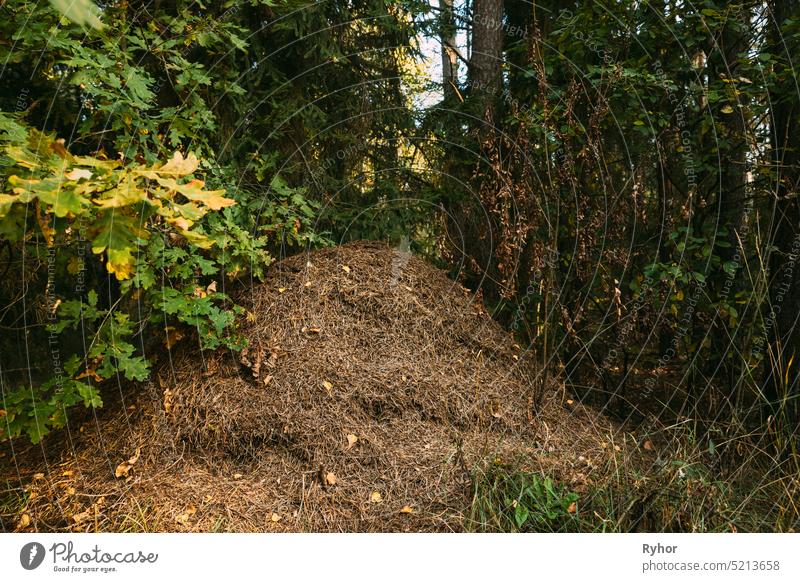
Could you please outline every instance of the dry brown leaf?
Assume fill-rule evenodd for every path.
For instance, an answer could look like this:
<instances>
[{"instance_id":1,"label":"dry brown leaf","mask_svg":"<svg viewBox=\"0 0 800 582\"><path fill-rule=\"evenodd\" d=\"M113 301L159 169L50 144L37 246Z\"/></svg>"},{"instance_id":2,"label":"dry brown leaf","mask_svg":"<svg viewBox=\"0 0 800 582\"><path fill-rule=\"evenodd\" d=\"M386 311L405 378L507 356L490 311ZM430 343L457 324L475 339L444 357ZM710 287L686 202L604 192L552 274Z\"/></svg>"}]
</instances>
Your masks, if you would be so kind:
<instances>
[{"instance_id":1,"label":"dry brown leaf","mask_svg":"<svg viewBox=\"0 0 800 582\"><path fill-rule=\"evenodd\" d=\"M215 293L217 290L217 285L216 281L213 281L207 286L206 291L208 294Z\"/></svg>"},{"instance_id":2,"label":"dry brown leaf","mask_svg":"<svg viewBox=\"0 0 800 582\"><path fill-rule=\"evenodd\" d=\"M37 473L33 475L33 479L36 480L41 480L45 478L45 477L44 473Z\"/></svg>"},{"instance_id":3,"label":"dry brown leaf","mask_svg":"<svg viewBox=\"0 0 800 582\"><path fill-rule=\"evenodd\" d=\"M71 519L75 524L79 524L84 521L91 518L93 514L89 509L80 513L74 514Z\"/></svg>"},{"instance_id":4,"label":"dry brown leaf","mask_svg":"<svg viewBox=\"0 0 800 582\"><path fill-rule=\"evenodd\" d=\"M336 485L337 481L335 474L332 472L328 472L325 476L325 483L330 486L332 486Z\"/></svg>"},{"instance_id":5,"label":"dry brown leaf","mask_svg":"<svg viewBox=\"0 0 800 582\"><path fill-rule=\"evenodd\" d=\"M184 337L182 331L172 326L167 326L165 329L166 333L165 337L163 341L164 345L169 349L171 348L179 341Z\"/></svg>"},{"instance_id":6,"label":"dry brown leaf","mask_svg":"<svg viewBox=\"0 0 800 582\"><path fill-rule=\"evenodd\" d=\"M268 375L264 378L263 383L266 387L272 381L273 377L272 375Z\"/></svg>"},{"instance_id":7,"label":"dry brown leaf","mask_svg":"<svg viewBox=\"0 0 800 582\"><path fill-rule=\"evenodd\" d=\"M567 510L568 513L573 514L577 511L577 506L576 502L572 502L569 506Z\"/></svg>"},{"instance_id":8,"label":"dry brown leaf","mask_svg":"<svg viewBox=\"0 0 800 582\"><path fill-rule=\"evenodd\" d=\"M410 514L414 513L414 512L413 508L407 505L406 504L399 512L399 513L404 514Z\"/></svg>"},{"instance_id":9,"label":"dry brown leaf","mask_svg":"<svg viewBox=\"0 0 800 582\"><path fill-rule=\"evenodd\" d=\"M304 333L313 334L317 334L321 332L321 329L318 327L309 327L305 326L300 330Z\"/></svg>"},{"instance_id":10,"label":"dry brown leaf","mask_svg":"<svg viewBox=\"0 0 800 582\"><path fill-rule=\"evenodd\" d=\"M378 491L374 491L370 496L370 502L373 503L378 504L382 502L383 500L382 496Z\"/></svg>"},{"instance_id":11,"label":"dry brown leaf","mask_svg":"<svg viewBox=\"0 0 800 582\"><path fill-rule=\"evenodd\" d=\"M358 440L358 437L354 434L347 434L347 439L348 445L345 450L348 450L352 448Z\"/></svg>"},{"instance_id":12,"label":"dry brown leaf","mask_svg":"<svg viewBox=\"0 0 800 582\"><path fill-rule=\"evenodd\" d=\"M170 389L165 389L164 394L164 399L163 403L164 407L164 411L167 413L171 412L173 408L173 400L172 402L173 391Z\"/></svg>"},{"instance_id":13,"label":"dry brown leaf","mask_svg":"<svg viewBox=\"0 0 800 582\"><path fill-rule=\"evenodd\" d=\"M650 440L646 440L643 444L644 451L645 450L650 451L654 450L654 448L652 443Z\"/></svg>"},{"instance_id":14,"label":"dry brown leaf","mask_svg":"<svg viewBox=\"0 0 800 582\"><path fill-rule=\"evenodd\" d=\"M565 402L569 405L572 406L574 403L575 402L571 399L569 399Z\"/></svg>"},{"instance_id":15,"label":"dry brown leaf","mask_svg":"<svg viewBox=\"0 0 800 582\"><path fill-rule=\"evenodd\" d=\"M182 525L186 525L191 517L196 513L196 507L190 504L187 508L185 512L177 516L176 517L176 521Z\"/></svg>"},{"instance_id":16,"label":"dry brown leaf","mask_svg":"<svg viewBox=\"0 0 800 582\"><path fill-rule=\"evenodd\" d=\"M137 447L135 454L127 460L120 463L117 467L115 471L115 477L118 478L126 477L127 478L131 470L138 460L140 455L141 449Z\"/></svg>"}]
</instances>

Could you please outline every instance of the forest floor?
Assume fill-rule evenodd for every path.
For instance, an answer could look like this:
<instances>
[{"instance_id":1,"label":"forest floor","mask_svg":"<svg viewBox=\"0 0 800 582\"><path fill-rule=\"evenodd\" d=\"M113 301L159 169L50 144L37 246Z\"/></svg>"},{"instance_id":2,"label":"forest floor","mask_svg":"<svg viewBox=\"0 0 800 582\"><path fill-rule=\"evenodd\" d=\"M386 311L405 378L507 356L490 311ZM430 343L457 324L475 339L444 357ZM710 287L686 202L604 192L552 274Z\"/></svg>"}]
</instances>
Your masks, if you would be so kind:
<instances>
[{"instance_id":1,"label":"forest floor","mask_svg":"<svg viewBox=\"0 0 800 582\"><path fill-rule=\"evenodd\" d=\"M265 283L232 293L245 310L241 331L249 343L245 352L200 352L188 338L172 347L149 383L106 389L105 408L72 420L70 428L36 446L17 441L0 447L0 531L620 531L643 530L736 530L732 511L743 509L703 463L665 434L637 434L571 396L562 384L545 380L524 349L489 316L475 295L420 259L378 243L355 243L293 257L273 266ZM767 513L782 503L765 487L751 492L748 509L763 502Z\"/></svg>"}]
</instances>

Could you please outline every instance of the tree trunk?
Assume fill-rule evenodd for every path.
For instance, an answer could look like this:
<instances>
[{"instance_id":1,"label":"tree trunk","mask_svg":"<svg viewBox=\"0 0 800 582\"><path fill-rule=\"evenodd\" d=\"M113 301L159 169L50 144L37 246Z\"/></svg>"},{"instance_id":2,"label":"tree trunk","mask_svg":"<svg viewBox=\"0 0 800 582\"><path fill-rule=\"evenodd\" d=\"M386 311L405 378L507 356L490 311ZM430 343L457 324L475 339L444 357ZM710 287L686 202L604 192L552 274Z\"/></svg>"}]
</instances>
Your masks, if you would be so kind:
<instances>
[{"instance_id":1,"label":"tree trunk","mask_svg":"<svg viewBox=\"0 0 800 582\"><path fill-rule=\"evenodd\" d=\"M490 96L499 94L502 84L502 54L504 30L503 25L503 5L502 0L474 0L472 20L472 51L469 62L469 77L471 86ZM490 103L491 99L485 100Z\"/></svg>"},{"instance_id":2,"label":"tree trunk","mask_svg":"<svg viewBox=\"0 0 800 582\"><path fill-rule=\"evenodd\" d=\"M441 11L440 30L443 95L446 101L455 95L458 81L458 76L459 64L456 45L456 32L455 19L453 9L453 0L439 0Z\"/></svg>"}]
</instances>

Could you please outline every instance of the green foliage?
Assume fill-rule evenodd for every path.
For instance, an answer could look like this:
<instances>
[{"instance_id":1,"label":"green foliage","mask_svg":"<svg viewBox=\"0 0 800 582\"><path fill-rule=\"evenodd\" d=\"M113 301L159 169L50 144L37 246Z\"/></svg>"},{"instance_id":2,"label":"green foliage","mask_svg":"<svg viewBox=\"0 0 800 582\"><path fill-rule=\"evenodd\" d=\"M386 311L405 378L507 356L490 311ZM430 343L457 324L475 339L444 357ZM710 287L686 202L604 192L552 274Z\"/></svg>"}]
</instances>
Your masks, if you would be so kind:
<instances>
[{"instance_id":1,"label":"green foliage","mask_svg":"<svg viewBox=\"0 0 800 582\"><path fill-rule=\"evenodd\" d=\"M25 432L36 443L52 428L63 426L68 408L82 402L86 407L102 405L98 390L92 383L118 376L134 382L148 378L149 362L135 347L132 338L145 321L135 319L137 312L125 303L137 292L140 302L152 309L150 322L166 322L169 317L198 329L202 347L237 346L239 341L230 335L234 312L220 308L227 296L216 292L197 292L197 277L216 274L220 268L211 249L216 241L205 233L200 223L206 214L235 204L220 191L207 191L199 179L185 180L196 171L200 161L191 153L185 158L178 152L164 165L125 165L95 157L72 156L56 138L35 130L29 130L0 112L2 160L11 194L0 194L0 217L15 216L13 221L4 220L4 238L23 248L44 244L49 258L43 298L51 314L46 329L54 343L67 329L91 333L87 349L71 354L62 367L59 348L51 349L54 376L37 386L24 386L5 394L2 409L6 421L0 428L0 437L13 438ZM99 307L97 291L78 285L71 290L74 299L54 293L57 283L85 271L94 254L115 279L122 282L116 302L106 308ZM155 285L156 268L168 276L170 283ZM163 242L173 240L181 247Z\"/></svg>"},{"instance_id":2,"label":"green foliage","mask_svg":"<svg viewBox=\"0 0 800 582\"><path fill-rule=\"evenodd\" d=\"M475 529L484 531L517 532L547 532L572 530L577 528L577 508L579 496L563 487L554 483L551 477L532 473L511 471L499 466L492 466L484 473L474 476L473 495L470 519Z\"/></svg>"},{"instance_id":3,"label":"green foliage","mask_svg":"<svg viewBox=\"0 0 800 582\"><path fill-rule=\"evenodd\" d=\"M133 382L145 380L160 351L180 341L196 341L202 349L241 348L245 342L235 332L236 316L243 312L222 291L227 281L246 276L261 278L277 251L288 246L326 243L311 230L319 204L279 177L274 163L259 163L258 176L244 160L277 159L267 148L280 148L280 137L251 151L229 144L250 141L233 138L227 111L247 111L260 96L247 94L239 84L248 33L238 24L252 16L248 9L221 2L200 13L181 3L156 9L145 17L137 4L106 4L101 14L91 2L39 4L6 2L0 33L14 42L0 45L0 57L6 62L0 96L0 240L11 255L24 257L11 268L10 278L25 277L25 286L0 285L3 322L42 321L43 326L16 328L2 340L1 373L33 362L28 374L7 374L0 402L0 440L26 435L36 443L51 430L65 425L71 406L100 407L103 382L111 379ZM29 353L16 356L13 347L25 333ZM252 3L270 8L272 2Z\"/></svg>"}]
</instances>

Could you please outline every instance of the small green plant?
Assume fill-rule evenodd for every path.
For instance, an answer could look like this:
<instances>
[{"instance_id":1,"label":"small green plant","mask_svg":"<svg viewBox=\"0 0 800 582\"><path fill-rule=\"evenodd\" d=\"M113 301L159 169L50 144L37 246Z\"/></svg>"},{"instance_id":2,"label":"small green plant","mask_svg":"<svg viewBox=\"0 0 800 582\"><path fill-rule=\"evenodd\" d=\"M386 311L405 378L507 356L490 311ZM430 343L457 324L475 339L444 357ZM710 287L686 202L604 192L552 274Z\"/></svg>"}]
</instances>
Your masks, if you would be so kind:
<instances>
[{"instance_id":1,"label":"small green plant","mask_svg":"<svg viewBox=\"0 0 800 582\"><path fill-rule=\"evenodd\" d=\"M473 529L480 531L519 532L551 532L576 530L578 522L576 518L579 495L554 482L551 477L520 471L510 471L502 467L493 466L486 472L474 477L474 484L470 520Z\"/></svg>"}]
</instances>

